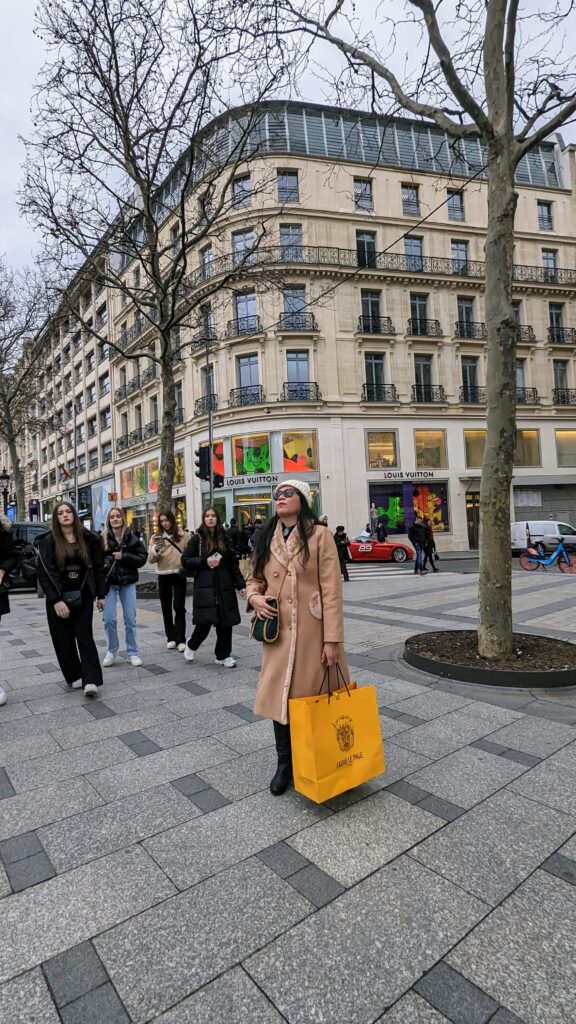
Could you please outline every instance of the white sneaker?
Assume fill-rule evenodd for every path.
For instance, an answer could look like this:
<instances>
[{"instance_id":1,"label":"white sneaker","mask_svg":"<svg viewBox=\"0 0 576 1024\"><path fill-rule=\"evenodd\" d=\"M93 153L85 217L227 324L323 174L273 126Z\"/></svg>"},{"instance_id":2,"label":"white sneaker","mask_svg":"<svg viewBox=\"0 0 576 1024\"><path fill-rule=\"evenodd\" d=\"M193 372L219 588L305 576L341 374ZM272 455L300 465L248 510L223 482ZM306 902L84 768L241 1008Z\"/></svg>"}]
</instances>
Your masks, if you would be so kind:
<instances>
[{"instance_id":1,"label":"white sneaker","mask_svg":"<svg viewBox=\"0 0 576 1024\"><path fill-rule=\"evenodd\" d=\"M191 662L194 660L194 652L186 643L184 646L184 657L186 661Z\"/></svg>"},{"instance_id":2,"label":"white sneaker","mask_svg":"<svg viewBox=\"0 0 576 1024\"><path fill-rule=\"evenodd\" d=\"M7 701L7 697L5 692L1 687L0 690L0 706L4 705Z\"/></svg>"},{"instance_id":3,"label":"white sneaker","mask_svg":"<svg viewBox=\"0 0 576 1024\"><path fill-rule=\"evenodd\" d=\"M166 646L168 650L172 650L176 649L177 646L175 641L171 641L167 642Z\"/></svg>"},{"instance_id":4,"label":"white sneaker","mask_svg":"<svg viewBox=\"0 0 576 1024\"><path fill-rule=\"evenodd\" d=\"M98 694L98 687L94 683L89 683L84 687L84 691L85 695L90 696L94 696Z\"/></svg>"},{"instance_id":5,"label":"white sneaker","mask_svg":"<svg viewBox=\"0 0 576 1024\"><path fill-rule=\"evenodd\" d=\"M178 644L178 650L180 653L184 653L187 647L187 644L185 643L182 643Z\"/></svg>"},{"instance_id":6,"label":"white sneaker","mask_svg":"<svg viewBox=\"0 0 576 1024\"><path fill-rule=\"evenodd\" d=\"M117 652L108 651L105 656L102 663L104 667L109 667L116 663L119 659L120 660Z\"/></svg>"},{"instance_id":7,"label":"white sneaker","mask_svg":"<svg viewBox=\"0 0 576 1024\"><path fill-rule=\"evenodd\" d=\"M140 657L136 655L133 655L129 657L130 664L135 667L140 667L143 663Z\"/></svg>"},{"instance_id":8,"label":"white sneaker","mask_svg":"<svg viewBox=\"0 0 576 1024\"><path fill-rule=\"evenodd\" d=\"M222 660L215 659L215 663L219 665L223 666L227 668L231 668L236 667L236 660L231 657L227 657L226 659Z\"/></svg>"},{"instance_id":9,"label":"white sneaker","mask_svg":"<svg viewBox=\"0 0 576 1024\"><path fill-rule=\"evenodd\" d=\"M71 685L72 690L73 689L81 689L83 685L81 680L75 680Z\"/></svg>"}]
</instances>

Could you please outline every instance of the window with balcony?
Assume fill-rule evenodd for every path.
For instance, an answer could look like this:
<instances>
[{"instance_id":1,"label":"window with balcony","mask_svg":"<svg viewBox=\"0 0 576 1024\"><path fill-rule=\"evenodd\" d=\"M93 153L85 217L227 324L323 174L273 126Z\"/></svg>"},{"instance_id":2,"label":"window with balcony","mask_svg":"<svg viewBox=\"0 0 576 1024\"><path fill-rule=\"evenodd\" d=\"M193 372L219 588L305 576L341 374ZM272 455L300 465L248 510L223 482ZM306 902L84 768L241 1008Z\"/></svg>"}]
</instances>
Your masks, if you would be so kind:
<instances>
[{"instance_id":1,"label":"window with balcony","mask_svg":"<svg viewBox=\"0 0 576 1024\"><path fill-rule=\"evenodd\" d=\"M521 429L517 431L514 465L520 467L536 467L541 465L540 446L540 432L536 429Z\"/></svg>"},{"instance_id":2,"label":"window with balcony","mask_svg":"<svg viewBox=\"0 0 576 1024\"><path fill-rule=\"evenodd\" d=\"M106 408L100 412L100 428L103 430L109 428L111 425L111 412L110 408Z\"/></svg>"},{"instance_id":3,"label":"window with balcony","mask_svg":"<svg viewBox=\"0 0 576 1024\"><path fill-rule=\"evenodd\" d=\"M419 469L424 469L447 468L446 442L446 432L443 430L414 430L414 434L416 461L416 467Z\"/></svg>"},{"instance_id":4,"label":"window with balcony","mask_svg":"<svg viewBox=\"0 0 576 1024\"><path fill-rule=\"evenodd\" d=\"M370 179L362 178L354 178L354 201L356 209L367 210L373 210L373 184Z\"/></svg>"},{"instance_id":5,"label":"window with balcony","mask_svg":"<svg viewBox=\"0 0 576 1024\"><path fill-rule=\"evenodd\" d=\"M419 186L410 184L401 184L402 210L403 214L409 216L420 216Z\"/></svg>"},{"instance_id":6,"label":"window with balcony","mask_svg":"<svg viewBox=\"0 0 576 1024\"><path fill-rule=\"evenodd\" d=\"M299 202L299 183L297 170L277 170L277 189L278 201L281 203L295 203Z\"/></svg>"},{"instance_id":7,"label":"window with balcony","mask_svg":"<svg viewBox=\"0 0 576 1024\"><path fill-rule=\"evenodd\" d=\"M178 382L175 386L174 392L176 408L176 422L183 422L183 386L182 382ZM158 396L155 395L151 400L150 408L152 420L159 420L159 415Z\"/></svg>"},{"instance_id":8,"label":"window with balcony","mask_svg":"<svg viewBox=\"0 0 576 1024\"><path fill-rule=\"evenodd\" d=\"M205 397L215 393L215 388L214 384L215 380L214 373L214 367L212 363L207 366L202 367L201 372L201 383L202 393Z\"/></svg>"},{"instance_id":9,"label":"window with balcony","mask_svg":"<svg viewBox=\"0 0 576 1024\"><path fill-rule=\"evenodd\" d=\"M181 228L179 223L175 223L170 228L170 247L172 255L176 256L180 250L181 232Z\"/></svg>"},{"instance_id":10,"label":"window with balcony","mask_svg":"<svg viewBox=\"0 0 576 1024\"><path fill-rule=\"evenodd\" d=\"M251 190L251 180L250 175L244 175L234 179L232 183L232 204L235 209L245 208L250 206L252 197Z\"/></svg>"},{"instance_id":11,"label":"window with balcony","mask_svg":"<svg viewBox=\"0 0 576 1024\"><path fill-rule=\"evenodd\" d=\"M553 203L539 200L537 201L538 221L539 230L544 231L553 231L552 204Z\"/></svg>"},{"instance_id":12,"label":"window with balcony","mask_svg":"<svg viewBox=\"0 0 576 1024\"><path fill-rule=\"evenodd\" d=\"M484 396L480 394L478 369L479 367L479 361L477 357L463 356L461 360L462 388L462 399L464 402L475 403L480 401Z\"/></svg>"},{"instance_id":13,"label":"window with balcony","mask_svg":"<svg viewBox=\"0 0 576 1024\"><path fill-rule=\"evenodd\" d=\"M433 360L432 356L424 354L414 354L414 361L415 382L416 398L417 401L427 401L432 390L433 380Z\"/></svg>"},{"instance_id":14,"label":"window with balcony","mask_svg":"<svg viewBox=\"0 0 576 1024\"><path fill-rule=\"evenodd\" d=\"M367 469L377 469L394 467L398 465L398 454L397 435L396 431L366 431L367 457Z\"/></svg>"},{"instance_id":15,"label":"window with balcony","mask_svg":"<svg viewBox=\"0 0 576 1024\"><path fill-rule=\"evenodd\" d=\"M555 359L553 362L553 369L554 387L556 391L563 392L567 392L569 386L568 383L568 361Z\"/></svg>"},{"instance_id":16,"label":"window with balcony","mask_svg":"<svg viewBox=\"0 0 576 1024\"><path fill-rule=\"evenodd\" d=\"M404 239L404 251L406 259L406 268L408 272L419 273L423 271L423 238L412 236L406 236Z\"/></svg>"},{"instance_id":17,"label":"window with balcony","mask_svg":"<svg viewBox=\"0 0 576 1024\"><path fill-rule=\"evenodd\" d=\"M465 274L469 261L469 242L462 240L457 240L453 239L451 242L451 254L453 273L461 275Z\"/></svg>"},{"instance_id":18,"label":"window with balcony","mask_svg":"<svg viewBox=\"0 0 576 1024\"><path fill-rule=\"evenodd\" d=\"M464 202L464 196L461 191L447 190L448 200L447 199L448 218L453 221L465 221Z\"/></svg>"},{"instance_id":19,"label":"window with balcony","mask_svg":"<svg viewBox=\"0 0 576 1024\"><path fill-rule=\"evenodd\" d=\"M516 389L519 390L526 388L526 360L523 358L517 358L515 366L515 377Z\"/></svg>"},{"instance_id":20,"label":"window with balcony","mask_svg":"<svg viewBox=\"0 0 576 1024\"><path fill-rule=\"evenodd\" d=\"M235 294L236 331L238 335L247 334L251 334L258 328L258 323L256 301L256 293L251 291Z\"/></svg>"},{"instance_id":21,"label":"window with balcony","mask_svg":"<svg viewBox=\"0 0 576 1024\"><path fill-rule=\"evenodd\" d=\"M255 352L237 357L236 365L237 369L237 380L239 388L251 388L259 385L259 367L258 356Z\"/></svg>"},{"instance_id":22,"label":"window with balcony","mask_svg":"<svg viewBox=\"0 0 576 1024\"><path fill-rule=\"evenodd\" d=\"M233 264L235 267L241 264L250 265L253 261L253 257L250 255L254 249L255 241L253 228L232 233L232 250Z\"/></svg>"},{"instance_id":23,"label":"window with balcony","mask_svg":"<svg viewBox=\"0 0 576 1024\"><path fill-rule=\"evenodd\" d=\"M287 392L289 397L296 396L299 392L299 385L310 382L309 351L295 350L286 352L287 368Z\"/></svg>"},{"instance_id":24,"label":"window with balcony","mask_svg":"<svg viewBox=\"0 0 576 1024\"><path fill-rule=\"evenodd\" d=\"M141 404L136 405L134 410L135 426L136 430L141 430L143 425L143 421L142 408Z\"/></svg>"},{"instance_id":25,"label":"window with balcony","mask_svg":"<svg viewBox=\"0 0 576 1024\"><path fill-rule=\"evenodd\" d=\"M411 314L409 328L409 333L417 335L426 335L429 333L428 328L429 323L428 316L428 294L410 293L410 306Z\"/></svg>"},{"instance_id":26,"label":"window with balcony","mask_svg":"<svg viewBox=\"0 0 576 1024\"><path fill-rule=\"evenodd\" d=\"M368 389L373 389L376 393L378 388L382 388L386 383L385 374L385 358L384 354L378 353L365 353L364 359L365 365L365 378Z\"/></svg>"},{"instance_id":27,"label":"window with balcony","mask_svg":"<svg viewBox=\"0 0 576 1024\"><path fill-rule=\"evenodd\" d=\"M381 291L361 290L361 322L360 327L366 333L381 333L382 329L381 304Z\"/></svg>"},{"instance_id":28,"label":"window with balcony","mask_svg":"<svg viewBox=\"0 0 576 1024\"><path fill-rule=\"evenodd\" d=\"M280 225L279 232L279 237L282 260L286 262L300 262L303 256L302 247L302 228L300 224L286 224Z\"/></svg>"},{"instance_id":29,"label":"window with balcony","mask_svg":"<svg viewBox=\"0 0 576 1024\"><path fill-rule=\"evenodd\" d=\"M551 342L561 343L564 339L564 305L559 303L549 303L548 309L549 311L549 338Z\"/></svg>"},{"instance_id":30,"label":"window with balcony","mask_svg":"<svg viewBox=\"0 0 576 1024\"><path fill-rule=\"evenodd\" d=\"M213 315L212 309L210 303L205 303L200 306L200 334L202 339L210 339L215 337L215 333Z\"/></svg>"},{"instance_id":31,"label":"window with balcony","mask_svg":"<svg viewBox=\"0 0 576 1024\"><path fill-rule=\"evenodd\" d=\"M557 250L547 249L542 249L542 265L544 272L544 280L548 282L554 282L557 277Z\"/></svg>"},{"instance_id":32,"label":"window with balcony","mask_svg":"<svg viewBox=\"0 0 576 1024\"><path fill-rule=\"evenodd\" d=\"M285 329L294 330L306 330L309 326L306 311L306 290L305 286L294 286L296 285L283 288L283 305L284 311L282 319L282 325Z\"/></svg>"},{"instance_id":33,"label":"window with balcony","mask_svg":"<svg viewBox=\"0 0 576 1024\"><path fill-rule=\"evenodd\" d=\"M199 253L199 260L202 279L206 279L212 276L213 270L213 248L211 244L202 247Z\"/></svg>"},{"instance_id":34,"label":"window with balcony","mask_svg":"<svg viewBox=\"0 0 576 1024\"><path fill-rule=\"evenodd\" d=\"M557 457L557 462L558 466L564 468L576 466L576 430L567 429L569 430L555 430Z\"/></svg>"},{"instance_id":35,"label":"window with balcony","mask_svg":"<svg viewBox=\"0 0 576 1024\"><path fill-rule=\"evenodd\" d=\"M357 260L359 267L376 267L376 232L356 231L356 238Z\"/></svg>"},{"instance_id":36,"label":"window with balcony","mask_svg":"<svg viewBox=\"0 0 576 1024\"><path fill-rule=\"evenodd\" d=\"M159 401L157 395L152 395L149 401L149 406L150 422L156 422L159 420ZM175 388L174 392L175 396L177 409L182 406L182 385L180 382Z\"/></svg>"},{"instance_id":37,"label":"window with balcony","mask_svg":"<svg viewBox=\"0 0 576 1024\"><path fill-rule=\"evenodd\" d=\"M120 419L120 436L124 437L128 435L128 416L127 412L122 412Z\"/></svg>"}]
</instances>

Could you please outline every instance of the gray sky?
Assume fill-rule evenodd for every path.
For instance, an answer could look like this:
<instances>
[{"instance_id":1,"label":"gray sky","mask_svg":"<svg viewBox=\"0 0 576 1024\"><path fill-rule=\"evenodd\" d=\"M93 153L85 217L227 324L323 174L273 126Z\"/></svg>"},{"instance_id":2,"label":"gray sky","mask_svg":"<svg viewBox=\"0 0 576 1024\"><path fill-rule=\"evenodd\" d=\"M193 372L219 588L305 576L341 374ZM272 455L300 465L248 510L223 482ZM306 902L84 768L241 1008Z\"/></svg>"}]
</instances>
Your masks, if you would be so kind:
<instances>
[{"instance_id":1,"label":"gray sky","mask_svg":"<svg viewBox=\"0 0 576 1024\"><path fill-rule=\"evenodd\" d=\"M25 136L31 134L30 101L34 81L44 60L44 45L33 35L35 0L3 0L2 21L5 39L0 67L0 254L5 253L9 265L16 268L32 262L38 241L20 216L16 202L16 196L22 177L21 167L24 157L24 149L18 138L19 133ZM322 101L328 90L326 83L312 83L307 98ZM356 9L359 16L373 11L374 0L357 0ZM570 124L561 131L565 142L576 141L576 125ZM414 45L413 29L404 29L407 52ZM406 53L395 52L395 59L398 63L397 71L401 75ZM524 9L538 9L538 0L525 0ZM327 67L330 62L330 51L327 47L322 56Z\"/></svg>"}]
</instances>

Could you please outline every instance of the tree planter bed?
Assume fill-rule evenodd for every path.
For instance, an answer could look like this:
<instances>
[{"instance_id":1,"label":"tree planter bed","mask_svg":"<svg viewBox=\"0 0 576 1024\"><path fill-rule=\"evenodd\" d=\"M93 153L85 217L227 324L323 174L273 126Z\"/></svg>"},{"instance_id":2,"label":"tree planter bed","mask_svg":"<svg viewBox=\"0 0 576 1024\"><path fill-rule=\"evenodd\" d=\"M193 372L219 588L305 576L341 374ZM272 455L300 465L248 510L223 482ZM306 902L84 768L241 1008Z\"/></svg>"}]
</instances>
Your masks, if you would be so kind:
<instances>
[{"instance_id":1,"label":"tree planter bed","mask_svg":"<svg viewBox=\"0 0 576 1024\"><path fill-rule=\"evenodd\" d=\"M405 641L403 657L408 664L422 671L447 678L483 685L522 688L550 688L576 685L576 644L543 636L517 633L513 635L515 653L512 658L495 664L489 663L477 654L477 631L469 630L438 631L415 635Z\"/></svg>"}]
</instances>

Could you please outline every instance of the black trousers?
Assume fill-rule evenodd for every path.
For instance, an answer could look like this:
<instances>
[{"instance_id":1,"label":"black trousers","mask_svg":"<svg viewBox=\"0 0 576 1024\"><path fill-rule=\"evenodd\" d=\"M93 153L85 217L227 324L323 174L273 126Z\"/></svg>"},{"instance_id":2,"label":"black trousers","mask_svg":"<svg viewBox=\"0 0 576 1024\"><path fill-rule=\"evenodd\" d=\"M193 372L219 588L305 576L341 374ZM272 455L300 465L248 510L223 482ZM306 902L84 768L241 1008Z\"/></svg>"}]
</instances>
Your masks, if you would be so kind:
<instances>
[{"instance_id":1,"label":"black trousers","mask_svg":"<svg viewBox=\"0 0 576 1024\"><path fill-rule=\"evenodd\" d=\"M168 642L184 643L186 639L186 610L185 606L187 578L175 573L159 574L157 578L160 602L162 611L166 637Z\"/></svg>"},{"instance_id":2,"label":"black trousers","mask_svg":"<svg viewBox=\"0 0 576 1024\"><path fill-rule=\"evenodd\" d=\"M215 625L216 635L215 656L217 660L222 661L230 656L232 648L232 627ZM193 651L197 650L210 633L211 625L196 625L188 641L188 645Z\"/></svg>"},{"instance_id":3,"label":"black trousers","mask_svg":"<svg viewBox=\"0 0 576 1024\"><path fill-rule=\"evenodd\" d=\"M345 581L349 581L349 575L347 567L347 563L344 559L340 559L340 568L341 574Z\"/></svg>"},{"instance_id":4,"label":"black trousers","mask_svg":"<svg viewBox=\"0 0 576 1024\"><path fill-rule=\"evenodd\" d=\"M47 602L47 616L50 633L59 666L68 686L81 678L84 687L89 682L101 687L103 682L101 665L93 636L92 622L93 618L93 599L86 597L79 608L71 608L69 617L65 620L57 616L52 605Z\"/></svg>"},{"instance_id":5,"label":"black trousers","mask_svg":"<svg viewBox=\"0 0 576 1024\"><path fill-rule=\"evenodd\" d=\"M431 567L434 572L438 571L436 568L434 557L434 553L435 549L433 545L426 544L424 548L424 556L422 564L422 569L426 569L426 563L429 562Z\"/></svg>"}]
</instances>

